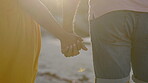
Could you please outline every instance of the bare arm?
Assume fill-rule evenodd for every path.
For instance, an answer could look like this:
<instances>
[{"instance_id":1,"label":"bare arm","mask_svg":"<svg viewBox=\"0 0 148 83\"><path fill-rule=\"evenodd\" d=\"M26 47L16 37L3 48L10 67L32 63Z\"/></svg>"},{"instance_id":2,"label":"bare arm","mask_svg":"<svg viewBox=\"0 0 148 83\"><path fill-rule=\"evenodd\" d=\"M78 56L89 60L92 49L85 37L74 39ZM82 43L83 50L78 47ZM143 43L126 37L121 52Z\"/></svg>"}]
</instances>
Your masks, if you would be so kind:
<instances>
[{"instance_id":1,"label":"bare arm","mask_svg":"<svg viewBox=\"0 0 148 83\"><path fill-rule=\"evenodd\" d=\"M63 0L63 27L65 31L72 33L74 33L73 28L73 23L77 8L78 8L79 0ZM82 47L83 50L87 50L87 49L83 43L81 42L77 42L76 45L77 47L73 50L78 49L79 51Z\"/></svg>"},{"instance_id":2,"label":"bare arm","mask_svg":"<svg viewBox=\"0 0 148 83\"><path fill-rule=\"evenodd\" d=\"M78 5L80 1L81 0L63 0L63 28L67 31L72 33L73 31L73 23L74 19L78 6Z\"/></svg>"},{"instance_id":3,"label":"bare arm","mask_svg":"<svg viewBox=\"0 0 148 83\"><path fill-rule=\"evenodd\" d=\"M56 21L53 17L51 13L48 10L41 2L40 0L19 0L20 5L22 8L23 9L29 13L34 19L51 33L55 35L56 37L60 39L61 43L62 53L66 55L64 56L74 56L78 54L80 49L75 49L75 53L72 52L74 51L72 51L75 47L75 44L77 44L77 42L80 42L81 45L82 41L81 43L82 39L79 37L75 35L68 33L62 28L61 27ZM67 51L68 49L71 50L70 53L69 51L67 55Z\"/></svg>"},{"instance_id":4,"label":"bare arm","mask_svg":"<svg viewBox=\"0 0 148 83\"><path fill-rule=\"evenodd\" d=\"M37 22L45 28L46 28L46 30L53 34L58 38L60 39L66 36L65 32L61 27L56 21L53 17L52 15L48 10L41 2L40 0L19 0L20 5L22 8L23 9L29 13Z\"/></svg>"}]
</instances>

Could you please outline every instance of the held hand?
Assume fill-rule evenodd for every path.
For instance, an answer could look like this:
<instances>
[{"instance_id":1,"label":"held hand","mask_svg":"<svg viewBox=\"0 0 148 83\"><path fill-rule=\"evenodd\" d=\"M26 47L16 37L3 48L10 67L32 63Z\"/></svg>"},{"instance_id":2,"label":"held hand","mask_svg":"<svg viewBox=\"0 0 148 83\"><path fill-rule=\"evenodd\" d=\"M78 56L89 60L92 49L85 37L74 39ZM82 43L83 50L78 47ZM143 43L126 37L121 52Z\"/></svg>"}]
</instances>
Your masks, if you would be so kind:
<instances>
[{"instance_id":1,"label":"held hand","mask_svg":"<svg viewBox=\"0 0 148 83\"><path fill-rule=\"evenodd\" d=\"M87 49L83 43L78 40L76 43L78 44L74 44L67 47L69 48L66 48L66 50L64 54L66 57L72 57L78 55L80 50L82 49L86 51Z\"/></svg>"},{"instance_id":2,"label":"held hand","mask_svg":"<svg viewBox=\"0 0 148 83\"><path fill-rule=\"evenodd\" d=\"M61 49L62 53L66 56L64 57L70 57L78 55L80 50L83 49L83 50L87 50L87 49L83 43L83 40L78 36L74 34L69 33L62 39L61 40Z\"/></svg>"}]
</instances>

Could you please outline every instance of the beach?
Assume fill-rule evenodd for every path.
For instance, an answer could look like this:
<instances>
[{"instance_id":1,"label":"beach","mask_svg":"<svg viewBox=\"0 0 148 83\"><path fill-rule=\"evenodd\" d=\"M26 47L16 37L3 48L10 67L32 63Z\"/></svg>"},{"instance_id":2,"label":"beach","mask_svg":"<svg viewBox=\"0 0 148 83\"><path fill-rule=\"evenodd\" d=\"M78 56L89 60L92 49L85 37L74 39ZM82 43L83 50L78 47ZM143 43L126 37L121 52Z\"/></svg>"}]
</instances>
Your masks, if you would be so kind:
<instances>
[{"instance_id":1,"label":"beach","mask_svg":"<svg viewBox=\"0 0 148 83\"><path fill-rule=\"evenodd\" d=\"M87 52L83 51L80 52L82 53L77 56L68 58L66 58L62 53L61 55L60 48L60 41L57 39L51 36L46 36L42 37L42 48L40 57L39 62L39 68L38 72L37 79L36 83L93 83L94 76L93 71L92 57L91 50L91 46L89 44L85 46L87 46L89 48Z\"/></svg>"},{"instance_id":2,"label":"beach","mask_svg":"<svg viewBox=\"0 0 148 83\"><path fill-rule=\"evenodd\" d=\"M88 49L88 51L81 51L81 52L78 56L67 58L62 54L61 55L60 45L60 41L54 37L50 36L52 35L44 34L44 36L42 36L42 45L41 54L39 60L39 68L37 77L36 82L37 83L94 83L94 73L93 68L92 50L91 46L90 39L89 37L84 39L84 41ZM133 83L132 80L131 83Z\"/></svg>"}]
</instances>

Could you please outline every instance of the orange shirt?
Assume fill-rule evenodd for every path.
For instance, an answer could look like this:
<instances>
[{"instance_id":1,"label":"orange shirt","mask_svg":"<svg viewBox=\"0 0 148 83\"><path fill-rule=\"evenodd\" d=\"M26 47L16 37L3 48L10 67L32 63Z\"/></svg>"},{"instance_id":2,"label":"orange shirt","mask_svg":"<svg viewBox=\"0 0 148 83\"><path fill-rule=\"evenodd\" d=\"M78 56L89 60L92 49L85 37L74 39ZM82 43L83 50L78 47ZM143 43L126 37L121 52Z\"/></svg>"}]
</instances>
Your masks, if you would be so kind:
<instances>
[{"instance_id":1,"label":"orange shirt","mask_svg":"<svg viewBox=\"0 0 148 83\"><path fill-rule=\"evenodd\" d=\"M148 0L90 0L90 19L96 18L105 14L112 11L121 10L129 10L143 12L148 12Z\"/></svg>"}]
</instances>

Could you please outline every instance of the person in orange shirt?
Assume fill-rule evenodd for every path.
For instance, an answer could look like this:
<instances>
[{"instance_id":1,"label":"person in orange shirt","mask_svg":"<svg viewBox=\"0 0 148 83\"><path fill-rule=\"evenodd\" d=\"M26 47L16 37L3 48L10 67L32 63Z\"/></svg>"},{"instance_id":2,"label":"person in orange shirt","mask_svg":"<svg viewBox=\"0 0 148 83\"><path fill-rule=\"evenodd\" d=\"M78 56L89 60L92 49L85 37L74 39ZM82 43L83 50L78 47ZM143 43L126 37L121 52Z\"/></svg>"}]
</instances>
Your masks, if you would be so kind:
<instances>
[{"instance_id":1,"label":"person in orange shirt","mask_svg":"<svg viewBox=\"0 0 148 83\"><path fill-rule=\"evenodd\" d=\"M40 28L39 24L41 25L48 31L57 37L61 42L62 53L67 57L75 56L75 55L79 54L79 50L82 49L86 49L84 45L83 44L82 39L78 36L74 34L69 33L62 29L61 27L56 21L48 10L40 1L41 0L0 0L0 83L34 83L36 76L36 75L38 68L38 59L40 54L41 42L40 32Z\"/></svg>"},{"instance_id":2,"label":"person in orange shirt","mask_svg":"<svg viewBox=\"0 0 148 83\"><path fill-rule=\"evenodd\" d=\"M93 54L93 59L95 74L96 80L95 78L95 83L126 83L129 81L131 68L132 66L133 72L133 76L132 76L135 83L148 83L148 50L147 52L148 46L148 0L89 0L90 12L89 10L90 31L92 44ZM73 28L73 21L76 9L80 0L64 0L64 27L68 32L72 32Z\"/></svg>"}]
</instances>

